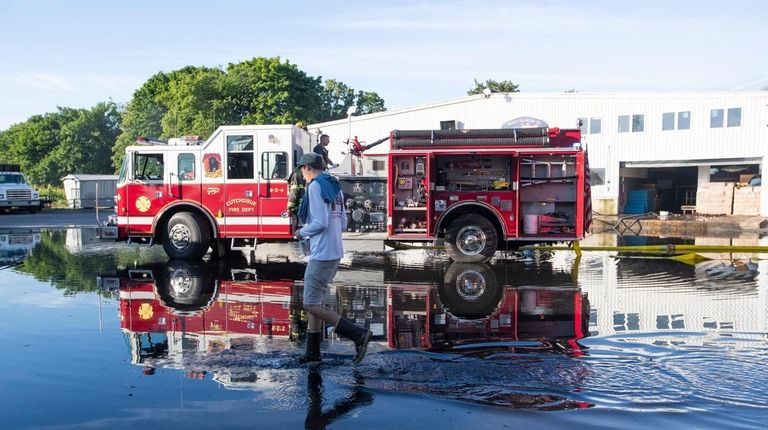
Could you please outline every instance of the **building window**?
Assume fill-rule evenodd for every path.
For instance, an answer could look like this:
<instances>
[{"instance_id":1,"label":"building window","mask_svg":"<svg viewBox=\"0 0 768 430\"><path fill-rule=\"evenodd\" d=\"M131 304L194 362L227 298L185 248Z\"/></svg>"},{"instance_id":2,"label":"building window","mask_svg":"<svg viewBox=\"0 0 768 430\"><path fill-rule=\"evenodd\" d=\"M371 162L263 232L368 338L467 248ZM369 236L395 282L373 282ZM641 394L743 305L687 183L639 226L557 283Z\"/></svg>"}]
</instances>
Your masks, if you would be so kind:
<instances>
[{"instance_id":1,"label":"building window","mask_svg":"<svg viewBox=\"0 0 768 430\"><path fill-rule=\"evenodd\" d=\"M638 115L633 115L632 118L632 132L643 132L644 130L644 115L640 114Z\"/></svg>"},{"instance_id":2,"label":"building window","mask_svg":"<svg viewBox=\"0 0 768 430\"><path fill-rule=\"evenodd\" d=\"M377 160L373 159L371 164L372 166L372 171L384 171L385 169L385 164L384 160Z\"/></svg>"},{"instance_id":3,"label":"building window","mask_svg":"<svg viewBox=\"0 0 768 430\"><path fill-rule=\"evenodd\" d=\"M288 154L285 152L263 152L261 159L261 177L264 179L274 179L283 180L287 178L288 174L288 166L287 162Z\"/></svg>"},{"instance_id":4,"label":"building window","mask_svg":"<svg viewBox=\"0 0 768 430\"><path fill-rule=\"evenodd\" d=\"M690 129L690 111L686 111L682 112L678 112L677 115L677 129L680 130L686 130Z\"/></svg>"},{"instance_id":5,"label":"building window","mask_svg":"<svg viewBox=\"0 0 768 430\"><path fill-rule=\"evenodd\" d=\"M195 167L195 155L191 153L184 153L178 155L178 176L180 180L194 180L196 176Z\"/></svg>"},{"instance_id":6,"label":"building window","mask_svg":"<svg viewBox=\"0 0 768 430\"><path fill-rule=\"evenodd\" d=\"M600 134L601 132L601 118L597 117L592 117L594 118L590 118L590 134Z\"/></svg>"},{"instance_id":7,"label":"building window","mask_svg":"<svg viewBox=\"0 0 768 430\"><path fill-rule=\"evenodd\" d=\"M586 118L578 118L578 123L580 132L583 134L587 134L588 132L588 119Z\"/></svg>"},{"instance_id":8,"label":"building window","mask_svg":"<svg viewBox=\"0 0 768 430\"><path fill-rule=\"evenodd\" d=\"M618 132L620 133L624 133L629 132L630 117L627 115L622 115L618 117Z\"/></svg>"},{"instance_id":9,"label":"building window","mask_svg":"<svg viewBox=\"0 0 768 430\"><path fill-rule=\"evenodd\" d=\"M457 129L456 124L456 120L448 120L446 121L440 121L440 130L455 130Z\"/></svg>"},{"instance_id":10,"label":"building window","mask_svg":"<svg viewBox=\"0 0 768 430\"><path fill-rule=\"evenodd\" d=\"M238 135L236 136L227 136L227 177L230 179L254 179L254 137L251 135Z\"/></svg>"},{"instance_id":11,"label":"building window","mask_svg":"<svg viewBox=\"0 0 768 430\"><path fill-rule=\"evenodd\" d=\"M675 113L673 112L669 112L667 113L663 113L662 122L662 130L666 131L675 129Z\"/></svg>"},{"instance_id":12,"label":"building window","mask_svg":"<svg viewBox=\"0 0 768 430\"><path fill-rule=\"evenodd\" d=\"M724 123L723 124L724 109L712 109L711 111L710 124L710 128L722 128Z\"/></svg>"},{"instance_id":13,"label":"building window","mask_svg":"<svg viewBox=\"0 0 768 430\"><path fill-rule=\"evenodd\" d=\"M759 173L759 167L758 163L753 165L737 165L715 166L710 166L709 182L723 182L746 183L753 177Z\"/></svg>"},{"instance_id":14,"label":"building window","mask_svg":"<svg viewBox=\"0 0 768 430\"><path fill-rule=\"evenodd\" d=\"M727 127L740 127L741 123L741 108L729 108L727 112L728 115L727 120Z\"/></svg>"},{"instance_id":15,"label":"building window","mask_svg":"<svg viewBox=\"0 0 768 430\"><path fill-rule=\"evenodd\" d=\"M590 168L590 185L594 186L605 185L605 168Z\"/></svg>"},{"instance_id":16,"label":"building window","mask_svg":"<svg viewBox=\"0 0 768 430\"><path fill-rule=\"evenodd\" d=\"M579 128L582 134L601 134L601 118L597 117L587 118L589 117L584 117L578 119Z\"/></svg>"}]
</instances>

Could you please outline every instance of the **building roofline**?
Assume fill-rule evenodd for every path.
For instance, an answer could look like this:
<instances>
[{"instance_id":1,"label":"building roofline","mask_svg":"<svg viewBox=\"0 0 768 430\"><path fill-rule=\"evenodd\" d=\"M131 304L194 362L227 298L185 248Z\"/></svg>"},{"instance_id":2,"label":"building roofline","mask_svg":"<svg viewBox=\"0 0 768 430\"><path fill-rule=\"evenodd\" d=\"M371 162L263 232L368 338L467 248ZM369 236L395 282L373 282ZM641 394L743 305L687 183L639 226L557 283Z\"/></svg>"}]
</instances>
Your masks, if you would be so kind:
<instances>
[{"instance_id":1,"label":"building roofline","mask_svg":"<svg viewBox=\"0 0 768 430\"><path fill-rule=\"evenodd\" d=\"M732 91L706 91L694 92L690 91L668 92L617 92L535 93L520 92L510 93L492 93L488 98L496 98L500 97L517 99L562 98L603 98L607 99L624 98L651 98L670 97L689 98L693 97L710 98L739 97L759 98L763 97L768 99L768 91L750 90ZM482 94L478 94L419 105L406 107L363 115L353 116L351 121L371 120L389 116L446 106L472 102L487 98ZM347 124L348 118L341 119L308 125L308 128L320 128L328 126Z\"/></svg>"}]
</instances>

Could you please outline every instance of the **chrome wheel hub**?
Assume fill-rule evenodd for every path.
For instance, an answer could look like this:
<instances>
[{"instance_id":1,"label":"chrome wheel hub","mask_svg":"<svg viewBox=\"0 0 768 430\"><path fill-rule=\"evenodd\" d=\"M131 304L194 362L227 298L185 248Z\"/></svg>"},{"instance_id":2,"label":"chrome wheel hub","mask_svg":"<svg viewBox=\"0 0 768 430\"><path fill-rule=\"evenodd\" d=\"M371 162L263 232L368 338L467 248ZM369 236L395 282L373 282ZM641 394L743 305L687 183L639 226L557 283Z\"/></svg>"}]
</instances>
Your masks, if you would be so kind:
<instances>
[{"instance_id":1,"label":"chrome wheel hub","mask_svg":"<svg viewBox=\"0 0 768 430\"><path fill-rule=\"evenodd\" d=\"M465 300L469 302L477 301L482 296L485 291L486 287L485 279L482 274L474 270L466 270L457 276L456 285L457 293Z\"/></svg>"},{"instance_id":2,"label":"chrome wheel hub","mask_svg":"<svg viewBox=\"0 0 768 430\"><path fill-rule=\"evenodd\" d=\"M476 255L482 252L486 245L486 235L481 229L474 225L470 225L460 229L457 235L456 245L462 254L467 255Z\"/></svg>"},{"instance_id":3,"label":"chrome wheel hub","mask_svg":"<svg viewBox=\"0 0 768 430\"><path fill-rule=\"evenodd\" d=\"M169 282L171 290L174 296L182 296L189 293L192 287L191 277L188 271L184 269L177 269L173 271L170 277Z\"/></svg>"},{"instance_id":4,"label":"chrome wheel hub","mask_svg":"<svg viewBox=\"0 0 768 430\"><path fill-rule=\"evenodd\" d=\"M184 249L190 245L190 241L191 233L188 227L182 224L175 224L170 230L169 234L169 238L173 247L180 250Z\"/></svg>"}]
</instances>

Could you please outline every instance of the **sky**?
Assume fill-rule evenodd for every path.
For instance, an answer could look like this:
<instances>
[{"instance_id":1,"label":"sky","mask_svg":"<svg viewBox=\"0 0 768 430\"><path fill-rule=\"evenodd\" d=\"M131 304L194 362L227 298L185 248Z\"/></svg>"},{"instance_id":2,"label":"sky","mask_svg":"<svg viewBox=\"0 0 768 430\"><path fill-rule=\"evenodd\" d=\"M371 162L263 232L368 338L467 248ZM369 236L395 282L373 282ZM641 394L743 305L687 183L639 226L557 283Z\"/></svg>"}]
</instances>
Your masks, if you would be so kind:
<instances>
[{"instance_id":1,"label":"sky","mask_svg":"<svg viewBox=\"0 0 768 430\"><path fill-rule=\"evenodd\" d=\"M56 111L58 107L89 108L101 101L112 100L123 105L150 76L188 66L222 67L255 57L282 57L310 75L340 80L356 90L375 91L384 99L389 110L463 97L476 80L511 80L524 92L640 92L758 90L768 87L768 0L732 0L556 1L460 1L446 0L404 1L323 1L35 0L0 0L0 131L33 115Z\"/></svg>"}]
</instances>

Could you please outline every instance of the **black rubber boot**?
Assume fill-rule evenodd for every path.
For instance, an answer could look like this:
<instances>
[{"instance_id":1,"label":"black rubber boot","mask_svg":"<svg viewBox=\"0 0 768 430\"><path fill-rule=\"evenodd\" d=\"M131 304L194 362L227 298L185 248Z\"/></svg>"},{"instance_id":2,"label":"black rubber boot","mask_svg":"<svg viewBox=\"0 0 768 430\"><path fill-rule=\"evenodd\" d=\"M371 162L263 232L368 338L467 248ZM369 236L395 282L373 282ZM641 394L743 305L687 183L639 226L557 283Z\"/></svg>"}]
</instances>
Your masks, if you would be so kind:
<instances>
[{"instance_id":1,"label":"black rubber boot","mask_svg":"<svg viewBox=\"0 0 768 430\"><path fill-rule=\"evenodd\" d=\"M356 354L353 359L353 363L356 364L360 363L365 355L367 350L367 346L372 336L372 331L357 326L350 320L344 317L341 317L334 330L338 334L347 338L354 342L356 349Z\"/></svg>"},{"instance_id":2,"label":"black rubber boot","mask_svg":"<svg viewBox=\"0 0 768 430\"><path fill-rule=\"evenodd\" d=\"M321 357L320 348L322 337L322 332L306 332L306 351L304 355L298 359L301 364L308 364L308 365L321 363Z\"/></svg>"}]
</instances>

